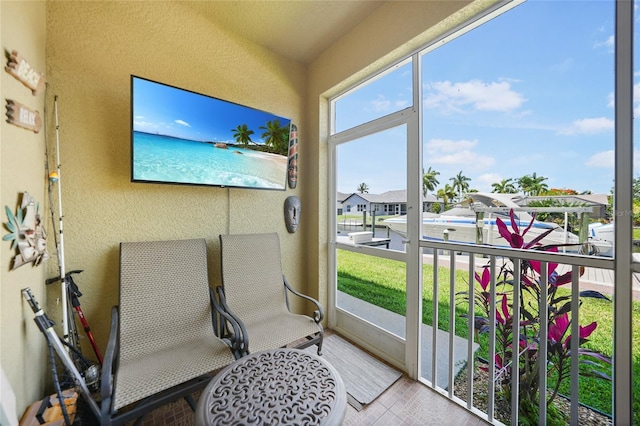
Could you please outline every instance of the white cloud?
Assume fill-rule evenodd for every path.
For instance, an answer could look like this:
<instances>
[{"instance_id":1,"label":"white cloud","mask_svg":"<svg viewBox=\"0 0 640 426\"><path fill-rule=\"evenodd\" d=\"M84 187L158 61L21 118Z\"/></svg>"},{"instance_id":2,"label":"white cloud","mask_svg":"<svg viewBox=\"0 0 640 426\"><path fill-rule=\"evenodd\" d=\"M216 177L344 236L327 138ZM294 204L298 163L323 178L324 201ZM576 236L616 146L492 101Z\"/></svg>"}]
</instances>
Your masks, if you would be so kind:
<instances>
[{"instance_id":1,"label":"white cloud","mask_svg":"<svg viewBox=\"0 0 640 426\"><path fill-rule=\"evenodd\" d=\"M427 85L425 89L427 93L425 101L425 107L430 108L443 108L449 111L461 111L466 107L484 111L500 111L505 112L517 109L527 100L519 93L513 90L509 81L486 83L479 80L471 80L467 82L453 83L449 81L434 82Z\"/></svg>"},{"instance_id":2,"label":"white cloud","mask_svg":"<svg viewBox=\"0 0 640 426\"><path fill-rule=\"evenodd\" d=\"M370 102L374 111L381 112L385 112L393 110L398 110L403 108L408 105L408 100L398 100L392 101L387 98L383 95L378 95L377 98Z\"/></svg>"},{"instance_id":3,"label":"white cloud","mask_svg":"<svg viewBox=\"0 0 640 426\"><path fill-rule=\"evenodd\" d=\"M182 120L175 120L175 123L180 125L183 126L187 127L191 127L190 124Z\"/></svg>"},{"instance_id":4,"label":"white cloud","mask_svg":"<svg viewBox=\"0 0 640 426\"><path fill-rule=\"evenodd\" d=\"M561 134L571 135L576 134L596 134L614 130L614 121L605 117L598 117L596 118L588 118L574 121L571 126L559 132Z\"/></svg>"},{"instance_id":5,"label":"white cloud","mask_svg":"<svg viewBox=\"0 0 640 426\"><path fill-rule=\"evenodd\" d=\"M614 153L613 149L608 151L605 151L597 153L593 155L586 161L585 165L592 167L607 168L614 169Z\"/></svg>"},{"instance_id":6,"label":"white cloud","mask_svg":"<svg viewBox=\"0 0 640 426\"><path fill-rule=\"evenodd\" d=\"M478 141L476 140L463 140L455 141L444 139L431 139L425 144L425 148L427 153L435 154L443 152L455 152L465 150L469 150L477 145Z\"/></svg>"},{"instance_id":7,"label":"white cloud","mask_svg":"<svg viewBox=\"0 0 640 426\"><path fill-rule=\"evenodd\" d=\"M457 141L440 139L431 139L425 146L426 163L436 165L458 165L470 169L485 169L494 165L496 160L493 157L482 155L472 149L478 144L477 140L467 141L469 140L461 140Z\"/></svg>"},{"instance_id":8,"label":"white cloud","mask_svg":"<svg viewBox=\"0 0 640 426\"><path fill-rule=\"evenodd\" d=\"M585 165L593 167L602 168L614 169L615 165L615 150L610 150L597 153L591 156L585 163ZM640 166L640 151L634 151L634 155L633 164L634 169L638 169Z\"/></svg>"},{"instance_id":9,"label":"white cloud","mask_svg":"<svg viewBox=\"0 0 640 426\"><path fill-rule=\"evenodd\" d=\"M606 40L602 41L597 41L599 42L594 43L594 47L597 48L604 47L612 51L615 45L615 40L614 35L610 35Z\"/></svg>"},{"instance_id":10,"label":"white cloud","mask_svg":"<svg viewBox=\"0 0 640 426\"><path fill-rule=\"evenodd\" d=\"M381 95L378 96L378 97L371 102L372 106L375 111L387 111L390 109L391 103L388 99Z\"/></svg>"},{"instance_id":11,"label":"white cloud","mask_svg":"<svg viewBox=\"0 0 640 426\"><path fill-rule=\"evenodd\" d=\"M478 190L487 191L491 191L493 183L499 183L505 178L501 175L496 173L486 173L479 176L473 181Z\"/></svg>"}]
</instances>

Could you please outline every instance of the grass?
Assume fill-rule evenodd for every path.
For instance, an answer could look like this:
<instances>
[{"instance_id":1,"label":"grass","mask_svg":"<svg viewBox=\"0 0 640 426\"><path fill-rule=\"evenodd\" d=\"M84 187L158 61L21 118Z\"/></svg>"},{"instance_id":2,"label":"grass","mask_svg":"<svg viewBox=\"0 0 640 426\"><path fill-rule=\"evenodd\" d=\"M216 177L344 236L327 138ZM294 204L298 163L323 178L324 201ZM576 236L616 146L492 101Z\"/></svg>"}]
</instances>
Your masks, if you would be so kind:
<instances>
[{"instance_id":1,"label":"grass","mask_svg":"<svg viewBox=\"0 0 640 426\"><path fill-rule=\"evenodd\" d=\"M405 266L403 262L372 257L339 249L338 254L338 290L401 315L406 315ZM613 305L610 301L584 299L580 311L580 322L583 326L597 320L598 326L587 342L582 346L612 356L612 343ZM579 397L580 402L610 415L612 411L611 401L612 383L606 380L580 376ZM449 328L450 299L449 285L449 269L441 266L438 271L438 327L445 330ZM433 320L433 266L427 264L423 266L423 302L422 323L432 325ZM633 374L636 378L640 377L640 311L640 303L633 301L633 317L635 322L633 329ZM463 316L468 312L466 303L458 303L455 308L455 333L463 338L467 336L467 319ZM455 292L468 291L468 272L464 270L456 270L455 281ZM640 425L640 380L636 379L633 384L635 423ZM488 347L486 334L482 334L479 339L480 347L477 355L488 359ZM570 392L569 380L564 381L559 392L568 396ZM564 293L569 294L569 290L561 289ZM548 382L553 385L553 378Z\"/></svg>"}]
</instances>

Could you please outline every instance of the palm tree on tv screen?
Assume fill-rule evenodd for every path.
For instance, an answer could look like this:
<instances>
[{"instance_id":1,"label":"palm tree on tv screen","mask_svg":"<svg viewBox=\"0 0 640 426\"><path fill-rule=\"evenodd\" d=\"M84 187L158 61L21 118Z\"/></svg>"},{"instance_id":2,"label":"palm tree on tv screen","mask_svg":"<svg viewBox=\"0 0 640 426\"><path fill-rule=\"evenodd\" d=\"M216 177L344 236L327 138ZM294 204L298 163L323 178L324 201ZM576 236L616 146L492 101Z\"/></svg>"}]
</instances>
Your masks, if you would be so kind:
<instances>
[{"instance_id":1,"label":"palm tree on tv screen","mask_svg":"<svg viewBox=\"0 0 640 426\"><path fill-rule=\"evenodd\" d=\"M243 125L239 125L234 129L230 129L233 133L233 137L239 144L246 145L251 142L252 144L251 135L254 134L254 130L250 130L246 124L241 124Z\"/></svg>"},{"instance_id":2,"label":"palm tree on tv screen","mask_svg":"<svg viewBox=\"0 0 640 426\"><path fill-rule=\"evenodd\" d=\"M281 127L279 120L275 119L274 121L267 121L266 126L260 126L260 129L265 130L261 136L267 146L270 147L273 152L283 155L287 155L289 134L289 125Z\"/></svg>"}]
</instances>

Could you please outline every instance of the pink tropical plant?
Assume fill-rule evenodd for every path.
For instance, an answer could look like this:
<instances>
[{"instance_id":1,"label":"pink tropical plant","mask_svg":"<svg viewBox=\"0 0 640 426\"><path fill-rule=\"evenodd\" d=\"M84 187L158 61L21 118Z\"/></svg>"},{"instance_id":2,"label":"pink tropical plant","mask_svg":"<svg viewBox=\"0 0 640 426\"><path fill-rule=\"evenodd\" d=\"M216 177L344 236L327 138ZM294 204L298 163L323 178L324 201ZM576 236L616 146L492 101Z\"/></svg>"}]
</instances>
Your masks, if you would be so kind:
<instances>
[{"instance_id":1,"label":"pink tropical plant","mask_svg":"<svg viewBox=\"0 0 640 426\"><path fill-rule=\"evenodd\" d=\"M520 260L520 275L515 276L512 260L503 264L494 276L496 301L495 312L491 312L491 270L486 266L481 273L476 272L474 278L479 287L472 297L478 310L474 320L476 335L488 332L490 328L490 318L494 319L496 340L494 361L496 381L505 397L510 399L513 374L519 374L520 416L537 422L537 405L539 390L540 331L542 326L547 329L547 377L553 376L557 379L550 395L547 399L547 405L551 405L558 393L561 383L570 377L571 347L570 325L571 297L557 293L560 287L572 282L572 271L559 275L557 263L548 263L546 280L542 280L541 262L533 260ZM541 234L527 242L525 236L532 226L534 219L525 227L520 227L512 209L508 225L500 219L496 220L500 234L512 248L544 251L554 253L558 251L557 247L542 246L540 242L551 230ZM603 365L592 361L595 360L611 365L611 359L599 353L578 347L581 365L580 374L610 379L608 375L597 369ZM579 327L579 346L583 345L597 328L596 321ZM597 291L582 291L579 298L609 299ZM514 352L513 343L513 321L518 321L518 348ZM540 313L541 306L546 307L548 313L547 324L541 324ZM516 284L521 288L519 300L513 300L513 288ZM545 303L540 303L542 295L541 286L544 281L547 287ZM513 319L513 303L519 303L519 318ZM467 304L470 296L466 291L458 294ZM585 271L581 267L580 276Z\"/></svg>"}]
</instances>

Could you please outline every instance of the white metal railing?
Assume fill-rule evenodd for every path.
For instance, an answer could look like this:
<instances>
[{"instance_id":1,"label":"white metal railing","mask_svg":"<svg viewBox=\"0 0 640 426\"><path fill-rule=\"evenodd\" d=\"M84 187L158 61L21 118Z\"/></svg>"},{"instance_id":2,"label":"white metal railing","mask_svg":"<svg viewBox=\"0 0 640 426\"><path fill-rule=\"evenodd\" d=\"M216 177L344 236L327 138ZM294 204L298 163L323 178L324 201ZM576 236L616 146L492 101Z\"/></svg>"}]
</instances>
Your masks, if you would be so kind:
<instances>
[{"instance_id":1,"label":"white metal railing","mask_svg":"<svg viewBox=\"0 0 640 426\"><path fill-rule=\"evenodd\" d=\"M579 325L580 294L579 281L581 267L586 267L613 270L615 263L613 259L569 254L562 254L531 250L513 249L455 243L420 241L420 247L433 250L433 311L432 362L431 381L425 380L432 388L454 401L481 416L491 423L501 424L494 415L496 404L496 381L495 357L497 352L496 343L496 320L488 321L488 375L489 379L486 412L474 406L473 400L474 356L474 332L476 283L475 276L477 254L486 257L491 272L489 287L489 312L495 315L496 309L496 268L498 259L508 259L512 261L513 277L521 277L521 260L534 260L540 262L540 275L539 324L546 324L539 327L538 365L539 393L538 405L539 413L539 424L544 425L547 421L546 389L547 385L548 316L547 299L549 264L554 263L570 266L572 271L570 304L571 308L571 316L570 329L566 332L571 334L570 344L573 349L579 347L580 334ZM454 395L454 356L456 271L462 269L457 264L457 257L464 252L468 257L468 294L467 371L466 402ZM438 342L438 286L448 284L450 299L449 337L448 342ZM570 382L571 396L570 424L578 424L578 377L579 354L577 350L571 352ZM437 380L438 359L435 348L444 343L449 344L448 375L448 390L438 387ZM512 319L512 348L520 348L520 285L513 285ZM518 414L519 408L519 369L517 374L511 374L511 425L519 424ZM449 251L449 283L440 283L438 268L442 256L439 251ZM512 365L518 365L519 355Z\"/></svg>"}]
</instances>

